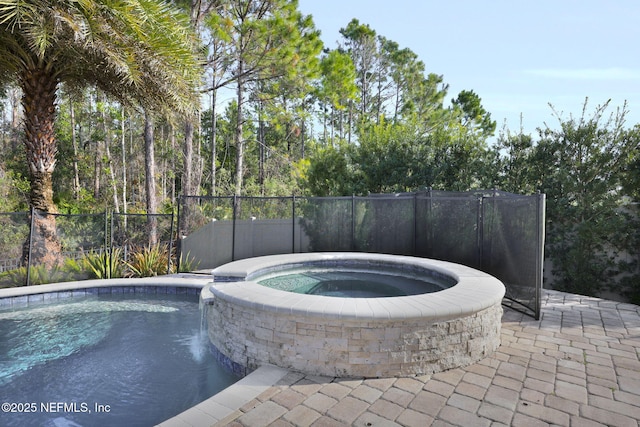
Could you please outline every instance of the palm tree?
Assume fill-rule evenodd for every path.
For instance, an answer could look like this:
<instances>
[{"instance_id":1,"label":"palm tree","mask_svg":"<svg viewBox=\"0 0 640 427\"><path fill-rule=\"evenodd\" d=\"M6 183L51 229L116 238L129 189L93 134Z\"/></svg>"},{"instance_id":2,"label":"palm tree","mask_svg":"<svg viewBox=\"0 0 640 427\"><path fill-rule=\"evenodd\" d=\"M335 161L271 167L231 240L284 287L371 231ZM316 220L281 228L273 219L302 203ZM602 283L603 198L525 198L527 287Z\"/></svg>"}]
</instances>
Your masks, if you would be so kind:
<instances>
[{"instance_id":1,"label":"palm tree","mask_svg":"<svg viewBox=\"0 0 640 427\"><path fill-rule=\"evenodd\" d=\"M195 89L199 81L201 69L193 48L195 39L187 18L162 0L0 0L0 85L15 81L23 91L22 105L24 110L24 141L31 182L30 203L34 209L47 213L58 212L53 201L52 174L55 168L57 148L54 128L56 112L56 94L61 83L73 86L93 85L125 104L139 104L147 111L177 111L186 113L198 105ZM55 234L55 222L52 217L39 224L44 235ZM43 252L55 251L55 247L43 248ZM55 243L52 236L48 243Z\"/></svg>"}]
</instances>

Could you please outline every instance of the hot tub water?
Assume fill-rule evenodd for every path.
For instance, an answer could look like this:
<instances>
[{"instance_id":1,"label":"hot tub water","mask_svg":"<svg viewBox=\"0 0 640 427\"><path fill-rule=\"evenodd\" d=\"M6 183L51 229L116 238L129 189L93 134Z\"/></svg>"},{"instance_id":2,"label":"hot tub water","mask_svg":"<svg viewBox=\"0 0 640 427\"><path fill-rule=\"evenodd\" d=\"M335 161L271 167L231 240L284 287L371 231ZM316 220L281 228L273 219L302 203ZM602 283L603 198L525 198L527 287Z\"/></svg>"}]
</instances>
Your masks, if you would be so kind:
<instances>
[{"instance_id":1,"label":"hot tub water","mask_svg":"<svg viewBox=\"0 0 640 427\"><path fill-rule=\"evenodd\" d=\"M453 281L440 280L430 277L424 277L412 276L398 272L392 273L372 270L363 271L340 269L327 270L310 267L310 268L278 273L275 277L257 278L252 279L260 284L274 289L303 294L331 296L349 298L368 298L391 297L414 295L440 291L454 285Z\"/></svg>"}]
</instances>

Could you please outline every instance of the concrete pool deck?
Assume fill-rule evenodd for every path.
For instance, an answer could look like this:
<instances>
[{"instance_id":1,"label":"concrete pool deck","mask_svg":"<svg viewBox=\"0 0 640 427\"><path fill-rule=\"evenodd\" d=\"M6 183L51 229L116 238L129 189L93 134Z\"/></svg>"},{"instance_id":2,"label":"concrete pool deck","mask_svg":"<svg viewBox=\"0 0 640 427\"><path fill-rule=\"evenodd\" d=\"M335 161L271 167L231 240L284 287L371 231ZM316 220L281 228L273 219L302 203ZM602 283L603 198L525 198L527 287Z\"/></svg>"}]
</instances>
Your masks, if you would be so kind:
<instances>
[{"instance_id":1,"label":"concrete pool deck","mask_svg":"<svg viewBox=\"0 0 640 427\"><path fill-rule=\"evenodd\" d=\"M640 422L640 306L545 290L540 321L505 307L502 320L501 345L495 353L475 364L427 376L372 379L355 379L312 376L268 366L261 368L217 395L160 425L164 427L201 426L386 426L549 426L639 426Z\"/></svg>"}]
</instances>

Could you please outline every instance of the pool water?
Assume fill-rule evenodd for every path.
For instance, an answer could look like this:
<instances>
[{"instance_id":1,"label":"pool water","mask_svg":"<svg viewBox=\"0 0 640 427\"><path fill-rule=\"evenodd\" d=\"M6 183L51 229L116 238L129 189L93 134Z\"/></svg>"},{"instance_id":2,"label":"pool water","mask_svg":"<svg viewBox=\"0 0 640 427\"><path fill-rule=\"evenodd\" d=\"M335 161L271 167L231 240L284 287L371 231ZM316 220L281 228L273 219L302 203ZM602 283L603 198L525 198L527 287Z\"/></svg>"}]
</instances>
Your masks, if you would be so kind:
<instances>
[{"instance_id":1,"label":"pool water","mask_svg":"<svg viewBox=\"0 0 640 427\"><path fill-rule=\"evenodd\" d=\"M24 308L0 311L0 400L3 405L0 414L0 425L7 426L152 426L180 413L236 382L238 378L221 366L209 351L208 336L200 329L201 318L196 295L110 294L65 299L60 302L31 304Z\"/></svg>"},{"instance_id":2,"label":"pool water","mask_svg":"<svg viewBox=\"0 0 640 427\"><path fill-rule=\"evenodd\" d=\"M413 295L436 292L449 287L453 284L450 280L439 280L434 277L420 278L405 274L361 271L310 269L306 270L280 274L262 279L258 279L258 283L272 288L296 293L353 298L366 298L389 297Z\"/></svg>"}]
</instances>

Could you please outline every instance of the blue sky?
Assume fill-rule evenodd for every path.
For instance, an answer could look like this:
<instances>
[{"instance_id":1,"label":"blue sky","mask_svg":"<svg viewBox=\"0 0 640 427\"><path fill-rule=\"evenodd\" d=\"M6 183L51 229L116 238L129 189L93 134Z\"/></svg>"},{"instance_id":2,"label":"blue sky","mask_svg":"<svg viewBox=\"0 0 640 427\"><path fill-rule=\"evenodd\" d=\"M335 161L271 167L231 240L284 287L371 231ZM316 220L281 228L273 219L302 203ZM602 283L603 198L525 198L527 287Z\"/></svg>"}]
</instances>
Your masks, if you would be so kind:
<instances>
[{"instance_id":1,"label":"blue sky","mask_svg":"<svg viewBox=\"0 0 640 427\"><path fill-rule=\"evenodd\" d=\"M596 106L612 99L608 111L613 113L627 101L627 126L640 125L640 0L498 0L482 1L462 0L437 1L427 0L299 0L299 10L306 15L312 15L326 47L334 48L341 37L339 31L353 18L367 24L379 34L413 50L425 64L427 72L441 74L450 86L448 99L454 98L462 90L473 90L482 98L483 104L501 129L505 122L511 131L519 131L521 115L523 131L534 134L536 127L557 128L558 123L549 104L564 118L581 116L585 98L589 97L587 112L592 113Z\"/></svg>"}]
</instances>

